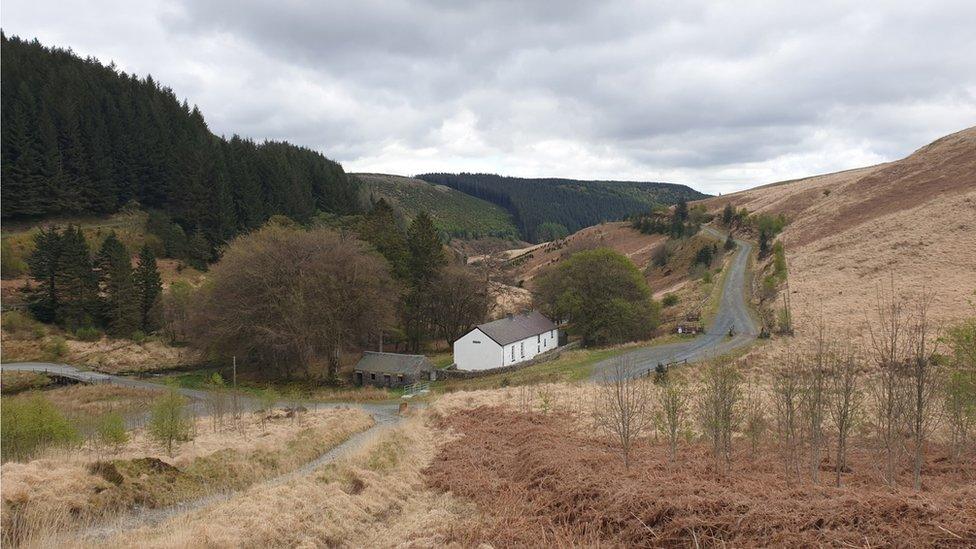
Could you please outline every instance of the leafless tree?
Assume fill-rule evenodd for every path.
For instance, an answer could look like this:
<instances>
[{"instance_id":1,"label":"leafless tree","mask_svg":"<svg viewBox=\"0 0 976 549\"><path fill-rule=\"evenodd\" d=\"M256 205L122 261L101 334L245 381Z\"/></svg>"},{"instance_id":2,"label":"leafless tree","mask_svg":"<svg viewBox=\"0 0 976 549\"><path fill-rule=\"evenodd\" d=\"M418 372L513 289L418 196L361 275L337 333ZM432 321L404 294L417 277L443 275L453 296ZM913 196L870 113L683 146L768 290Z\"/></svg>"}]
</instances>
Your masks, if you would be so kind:
<instances>
[{"instance_id":1,"label":"leafless tree","mask_svg":"<svg viewBox=\"0 0 976 549\"><path fill-rule=\"evenodd\" d=\"M799 449L800 427L799 411L802 392L800 377L800 370L795 356L791 352L787 355L784 367L779 371L775 375L772 389L776 432L780 452L784 462L785 472L788 479L796 477L799 473Z\"/></svg>"},{"instance_id":2,"label":"leafless tree","mask_svg":"<svg viewBox=\"0 0 976 549\"><path fill-rule=\"evenodd\" d=\"M813 346L806 358L802 371L802 382L800 410L809 456L810 476L814 483L818 482L824 442L823 425L826 412L826 406L828 369L832 360L831 344L822 314L816 324Z\"/></svg>"},{"instance_id":3,"label":"leafless tree","mask_svg":"<svg viewBox=\"0 0 976 549\"><path fill-rule=\"evenodd\" d=\"M652 416L651 383L638 375L638 370L631 359L622 356L607 371L602 382L598 386L593 405L593 417L596 425L615 440L621 452L625 466L629 468L631 453L634 442L651 426L653 420Z\"/></svg>"},{"instance_id":4,"label":"leafless tree","mask_svg":"<svg viewBox=\"0 0 976 549\"><path fill-rule=\"evenodd\" d=\"M716 360L705 367L703 381L698 401L698 416L702 431L710 441L717 470L726 471L731 462L731 445L732 435L739 422L740 411L738 405L741 399L740 376L734 363L723 364Z\"/></svg>"},{"instance_id":5,"label":"leafless tree","mask_svg":"<svg viewBox=\"0 0 976 549\"><path fill-rule=\"evenodd\" d=\"M673 464L676 460L677 443L682 431L685 427L688 419L689 407L691 400L691 394L686 381L678 372L671 371L658 386L658 398L659 412L662 422L664 432L668 440L670 460Z\"/></svg>"},{"instance_id":6,"label":"leafless tree","mask_svg":"<svg viewBox=\"0 0 976 549\"><path fill-rule=\"evenodd\" d=\"M874 312L876 317L868 321L868 332L871 351L879 372L871 389L873 420L884 466L883 476L890 487L895 487L897 468L901 455L903 416L905 412L904 385L904 361L910 350L908 318L903 301L895 295L893 277L888 289L878 287Z\"/></svg>"},{"instance_id":7,"label":"leafless tree","mask_svg":"<svg viewBox=\"0 0 976 549\"><path fill-rule=\"evenodd\" d=\"M833 363L828 384L828 412L835 430L837 438L836 445L835 473L836 486L840 487L842 482L842 473L846 468L846 460L849 438L852 431L861 412L862 399L859 376L860 361L853 346L849 346L843 355Z\"/></svg>"},{"instance_id":8,"label":"leafless tree","mask_svg":"<svg viewBox=\"0 0 976 549\"><path fill-rule=\"evenodd\" d=\"M760 390L754 384L750 383L744 392L743 432L749 440L750 444L750 458L754 460L768 428L767 409Z\"/></svg>"},{"instance_id":9,"label":"leafless tree","mask_svg":"<svg viewBox=\"0 0 976 549\"><path fill-rule=\"evenodd\" d=\"M327 229L306 231L271 225L233 241L211 272L208 283L194 302L192 341L197 347L223 355L249 356L251 363L274 369L287 378L297 370L307 377L314 377L313 366L324 365L330 378L337 374L340 351L345 345L375 343L378 331L392 323L396 293L386 262L353 237Z\"/></svg>"},{"instance_id":10,"label":"leafless tree","mask_svg":"<svg viewBox=\"0 0 976 549\"><path fill-rule=\"evenodd\" d=\"M928 313L931 301L929 296L921 296L914 301L909 327L910 353L906 360L908 431L912 439L913 469L913 486L916 491L921 490L921 471L926 443L939 416L934 412L937 400L941 394L940 385L941 381L939 367L935 359L937 340Z\"/></svg>"},{"instance_id":11,"label":"leafless tree","mask_svg":"<svg viewBox=\"0 0 976 549\"><path fill-rule=\"evenodd\" d=\"M448 343L453 342L475 325L485 320L488 309L488 286L475 273L459 265L453 265L444 269L439 274L433 286L434 294L432 298L432 321L438 332Z\"/></svg>"}]
</instances>

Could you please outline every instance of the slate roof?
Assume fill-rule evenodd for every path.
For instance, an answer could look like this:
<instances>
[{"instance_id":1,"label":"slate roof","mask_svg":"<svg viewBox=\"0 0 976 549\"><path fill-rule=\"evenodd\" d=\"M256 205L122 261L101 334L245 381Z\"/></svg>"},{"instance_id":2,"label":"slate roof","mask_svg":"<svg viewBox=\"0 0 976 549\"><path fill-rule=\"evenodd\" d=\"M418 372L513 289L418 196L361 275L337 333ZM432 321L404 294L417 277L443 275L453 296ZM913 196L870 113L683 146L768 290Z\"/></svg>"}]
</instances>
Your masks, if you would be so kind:
<instances>
[{"instance_id":1,"label":"slate roof","mask_svg":"<svg viewBox=\"0 0 976 549\"><path fill-rule=\"evenodd\" d=\"M556 325L550 320L536 310L526 313L502 318L476 327L483 332L494 341L502 346L556 329Z\"/></svg>"},{"instance_id":2,"label":"slate roof","mask_svg":"<svg viewBox=\"0 0 976 549\"><path fill-rule=\"evenodd\" d=\"M368 372L396 374L415 374L425 370L430 370L434 367L424 355L415 355L366 351L356 365L355 370Z\"/></svg>"}]
</instances>

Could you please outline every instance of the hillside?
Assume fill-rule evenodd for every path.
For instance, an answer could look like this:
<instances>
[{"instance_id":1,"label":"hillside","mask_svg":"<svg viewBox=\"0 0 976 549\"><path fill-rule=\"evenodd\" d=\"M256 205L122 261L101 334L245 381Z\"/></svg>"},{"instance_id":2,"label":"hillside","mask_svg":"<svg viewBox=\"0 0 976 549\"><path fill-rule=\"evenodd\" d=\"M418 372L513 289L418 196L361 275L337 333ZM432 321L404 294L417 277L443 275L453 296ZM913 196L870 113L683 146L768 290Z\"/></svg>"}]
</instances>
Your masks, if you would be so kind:
<instances>
[{"instance_id":1,"label":"hillside","mask_svg":"<svg viewBox=\"0 0 976 549\"><path fill-rule=\"evenodd\" d=\"M971 302L976 283L976 126L939 139L903 159L876 166L768 185L703 201L710 211L719 212L727 202L751 212L784 213L789 223L780 237L785 244L790 270L790 282L797 323L802 326L822 307L827 319L835 325L857 330L874 303L877 286L894 281L896 291L931 294L934 320L941 324L974 314Z\"/></svg>"},{"instance_id":2,"label":"hillside","mask_svg":"<svg viewBox=\"0 0 976 549\"><path fill-rule=\"evenodd\" d=\"M488 237L516 239L520 236L510 214L501 207L442 185L434 185L422 180L394 175L372 174L351 174L363 187L363 192L373 199L384 198L408 220L425 210L434 220L438 228L451 236L466 239Z\"/></svg>"},{"instance_id":3,"label":"hillside","mask_svg":"<svg viewBox=\"0 0 976 549\"><path fill-rule=\"evenodd\" d=\"M540 242L563 237L582 229L602 222L619 220L633 214L646 211L654 204L673 204L683 200L696 200L707 196L686 186L667 183L623 181L589 181L551 178L543 179L530 179L484 174L461 173L457 174L433 173L417 175L418 179L450 187L501 206L510 212L524 239L534 242Z\"/></svg>"},{"instance_id":4,"label":"hillside","mask_svg":"<svg viewBox=\"0 0 976 549\"><path fill-rule=\"evenodd\" d=\"M229 140L211 134L201 113L149 76L138 78L91 59L81 59L69 50L43 47L40 43L2 36L2 215L3 221L71 216L101 216L112 214L132 202L168 213L189 234L198 229L214 248L236 234L257 227L274 214L283 214L303 222L319 211L350 213L360 209L357 185L345 175L341 166L312 150L274 141L261 144L235 136Z\"/></svg>"}]
</instances>

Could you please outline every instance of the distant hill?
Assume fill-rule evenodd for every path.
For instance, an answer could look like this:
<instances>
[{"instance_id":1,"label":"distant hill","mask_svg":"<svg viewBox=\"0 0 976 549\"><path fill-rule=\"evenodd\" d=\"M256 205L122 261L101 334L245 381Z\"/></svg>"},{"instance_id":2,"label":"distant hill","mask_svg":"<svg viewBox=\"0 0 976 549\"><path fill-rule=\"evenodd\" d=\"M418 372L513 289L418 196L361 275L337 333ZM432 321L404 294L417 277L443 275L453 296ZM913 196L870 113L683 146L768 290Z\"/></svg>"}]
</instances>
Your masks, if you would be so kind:
<instances>
[{"instance_id":1,"label":"distant hill","mask_svg":"<svg viewBox=\"0 0 976 549\"><path fill-rule=\"evenodd\" d=\"M976 126L938 139L905 158L885 164L767 185L702 201L710 211L719 212L728 203L753 212L784 214L789 222L780 237L785 244L790 273L790 287L797 323L811 322L821 309L829 323L857 332L872 309L878 285L894 283L898 292L929 293L932 300L931 318L941 326L974 314L973 293L976 289Z\"/></svg>"},{"instance_id":2,"label":"distant hill","mask_svg":"<svg viewBox=\"0 0 976 549\"><path fill-rule=\"evenodd\" d=\"M558 238L604 221L619 220L643 211L656 204L670 205L683 200L689 201L704 198L708 196L686 186L668 183L621 181L589 181L553 178L531 179L485 174L462 173L458 174L431 173L415 176L428 182L447 186L498 205L510 212L523 237L527 240L537 242Z\"/></svg>"},{"instance_id":3,"label":"distant hill","mask_svg":"<svg viewBox=\"0 0 976 549\"><path fill-rule=\"evenodd\" d=\"M519 233L509 213L499 206L445 186L432 184L422 180L401 176L377 174L351 174L362 186L364 192L373 200L384 198L409 220L422 211L429 213L438 228L451 236L466 239L486 237L495 237L507 239L519 239Z\"/></svg>"},{"instance_id":4,"label":"distant hill","mask_svg":"<svg viewBox=\"0 0 976 549\"><path fill-rule=\"evenodd\" d=\"M5 221L83 215L104 216L118 211L132 200L146 208L166 211L187 232L199 230L214 246L240 232L256 227L277 213L303 222L318 212L349 213L359 210L359 189L338 164L312 150L277 141L260 144L236 136L229 140L211 134L201 113L150 77L138 78L91 59L81 59L69 50L43 47L40 43L2 36L2 49L2 216Z\"/></svg>"}]
</instances>

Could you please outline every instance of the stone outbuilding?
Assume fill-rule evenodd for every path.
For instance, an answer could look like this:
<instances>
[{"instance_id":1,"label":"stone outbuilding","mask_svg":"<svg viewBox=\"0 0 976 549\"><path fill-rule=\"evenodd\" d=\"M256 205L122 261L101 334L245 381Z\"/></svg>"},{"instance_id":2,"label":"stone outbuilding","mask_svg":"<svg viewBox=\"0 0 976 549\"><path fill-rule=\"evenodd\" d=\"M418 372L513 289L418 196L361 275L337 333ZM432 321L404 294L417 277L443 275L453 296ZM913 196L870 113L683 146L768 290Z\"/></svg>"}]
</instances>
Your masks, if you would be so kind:
<instances>
[{"instance_id":1,"label":"stone outbuilding","mask_svg":"<svg viewBox=\"0 0 976 549\"><path fill-rule=\"evenodd\" d=\"M369 385L380 387L401 387L421 381L429 381L435 379L435 367L426 356L405 354L366 351L354 368L353 380L358 386Z\"/></svg>"}]
</instances>

